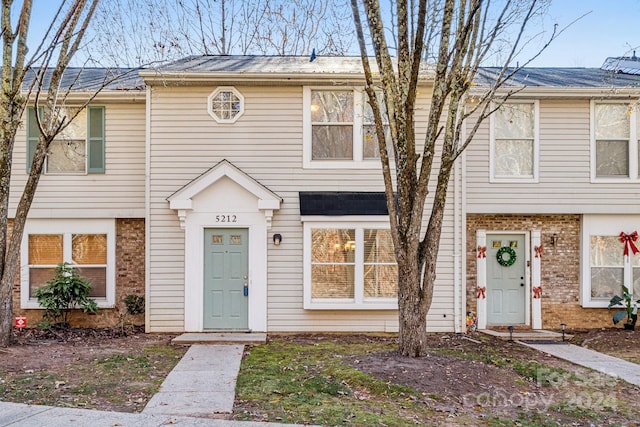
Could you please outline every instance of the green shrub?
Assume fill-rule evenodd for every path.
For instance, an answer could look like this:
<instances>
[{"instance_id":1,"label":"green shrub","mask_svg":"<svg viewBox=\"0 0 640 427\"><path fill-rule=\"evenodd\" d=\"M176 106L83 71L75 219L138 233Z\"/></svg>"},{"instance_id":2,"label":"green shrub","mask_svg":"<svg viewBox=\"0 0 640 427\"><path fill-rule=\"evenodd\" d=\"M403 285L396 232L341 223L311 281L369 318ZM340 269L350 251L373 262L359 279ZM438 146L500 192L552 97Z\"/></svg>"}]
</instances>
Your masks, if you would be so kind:
<instances>
[{"instance_id":1,"label":"green shrub","mask_svg":"<svg viewBox=\"0 0 640 427\"><path fill-rule=\"evenodd\" d=\"M137 314L144 313L145 309L145 300L144 296L135 295L131 294L125 297L124 301L127 311L127 313L133 315Z\"/></svg>"},{"instance_id":2,"label":"green shrub","mask_svg":"<svg viewBox=\"0 0 640 427\"><path fill-rule=\"evenodd\" d=\"M45 310L44 318L56 325L65 327L69 326L68 320L69 314L74 308L80 308L86 313L96 313L98 309L96 302L88 296L91 289L90 283L79 275L76 270L67 263L62 263L56 267L55 277L44 286L35 290L35 296L40 304Z\"/></svg>"}]
</instances>

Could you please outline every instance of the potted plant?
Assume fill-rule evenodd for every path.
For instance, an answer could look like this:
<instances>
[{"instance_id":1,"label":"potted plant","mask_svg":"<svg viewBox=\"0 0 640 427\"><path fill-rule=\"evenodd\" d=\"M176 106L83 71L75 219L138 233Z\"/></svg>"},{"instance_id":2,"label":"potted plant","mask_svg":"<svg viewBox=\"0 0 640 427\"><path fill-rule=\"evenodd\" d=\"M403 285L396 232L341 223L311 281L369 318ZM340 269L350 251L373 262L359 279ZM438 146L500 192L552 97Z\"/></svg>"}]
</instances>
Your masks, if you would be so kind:
<instances>
[{"instance_id":1,"label":"potted plant","mask_svg":"<svg viewBox=\"0 0 640 427\"><path fill-rule=\"evenodd\" d=\"M633 301L632 296L627 287L623 285L622 287L623 291L622 296L616 295L611 298L608 308L610 308L622 305L625 309L614 312L613 317L613 323L617 324L626 318L626 322L624 324L624 329L630 330L634 330L638 315L638 304L640 300Z\"/></svg>"}]
</instances>

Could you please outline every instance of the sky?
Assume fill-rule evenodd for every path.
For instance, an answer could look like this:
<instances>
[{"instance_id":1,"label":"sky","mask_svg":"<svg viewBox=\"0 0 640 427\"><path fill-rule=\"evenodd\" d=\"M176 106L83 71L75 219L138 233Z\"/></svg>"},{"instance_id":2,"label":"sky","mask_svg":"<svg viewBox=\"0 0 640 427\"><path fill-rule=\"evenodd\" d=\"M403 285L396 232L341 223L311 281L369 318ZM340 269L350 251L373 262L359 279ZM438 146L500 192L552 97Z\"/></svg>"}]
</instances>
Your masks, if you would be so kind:
<instances>
[{"instance_id":1,"label":"sky","mask_svg":"<svg viewBox=\"0 0 640 427\"><path fill-rule=\"evenodd\" d=\"M631 56L634 49L638 50L637 55L640 56L640 0L553 0L548 14L544 19L542 30L549 32L553 30L553 25L557 23L559 28L565 27L581 16L588 14L569 26L530 66L556 67L600 67L608 56Z\"/></svg>"},{"instance_id":2,"label":"sky","mask_svg":"<svg viewBox=\"0 0 640 427\"><path fill-rule=\"evenodd\" d=\"M640 0L552 0L550 8L539 29L549 35L556 23L559 29L567 27L561 35L538 57L528 66L553 67L600 67L608 56L631 56L636 47L640 58ZM33 19L31 29L31 37L37 37L44 24L50 19L49 0L34 0ZM533 42L520 58L520 62L529 57L539 50L540 45Z\"/></svg>"}]
</instances>

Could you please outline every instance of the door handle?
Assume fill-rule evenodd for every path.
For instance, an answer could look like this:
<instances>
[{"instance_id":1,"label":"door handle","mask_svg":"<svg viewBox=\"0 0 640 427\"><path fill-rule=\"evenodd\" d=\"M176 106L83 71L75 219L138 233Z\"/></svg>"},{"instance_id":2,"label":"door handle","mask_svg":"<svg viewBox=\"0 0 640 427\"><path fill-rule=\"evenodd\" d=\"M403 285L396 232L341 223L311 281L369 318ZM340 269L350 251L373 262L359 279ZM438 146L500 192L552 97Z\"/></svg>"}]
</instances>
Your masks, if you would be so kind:
<instances>
[{"instance_id":1,"label":"door handle","mask_svg":"<svg viewBox=\"0 0 640 427\"><path fill-rule=\"evenodd\" d=\"M246 298L248 296L249 292L248 288L248 284L246 283L244 283L243 288L243 294Z\"/></svg>"},{"instance_id":2,"label":"door handle","mask_svg":"<svg viewBox=\"0 0 640 427\"><path fill-rule=\"evenodd\" d=\"M526 285L523 283L521 283L520 286L523 287Z\"/></svg>"}]
</instances>

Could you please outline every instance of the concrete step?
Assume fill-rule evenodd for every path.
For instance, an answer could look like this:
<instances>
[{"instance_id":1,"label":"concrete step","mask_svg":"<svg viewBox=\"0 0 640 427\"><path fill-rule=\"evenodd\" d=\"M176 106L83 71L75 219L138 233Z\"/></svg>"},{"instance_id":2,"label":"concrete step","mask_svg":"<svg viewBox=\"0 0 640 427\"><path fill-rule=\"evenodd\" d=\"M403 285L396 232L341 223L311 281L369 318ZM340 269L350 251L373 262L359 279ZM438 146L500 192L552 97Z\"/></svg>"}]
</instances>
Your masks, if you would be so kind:
<instances>
[{"instance_id":1,"label":"concrete step","mask_svg":"<svg viewBox=\"0 0 640 427\"><path fill-rule=\"evenodd\" d=\"M485 329L487 330L479 330L478 332L482 333L502 339L508 340L512 337L514 341L517 340L523 340L532 341L536 340L543 341L555 341L562 342L562 333L544 330L514 330L512 336L509 331ZM565 333L565 340L569 339L573 336Z\"/></svg>"},{"instance_id":2,"label":"concrete step","mask_svg":"<svg viewBox=\"0 0 640 427\"><path fill-rule=\"evenodd\" d=\"M266 333L257 333L249 332L245 333L239 332L203 332L201 333L185 333L173 339L171 344L180 345L203 344L261 344L266 342Z\"/></svg>"}]
</instances>

